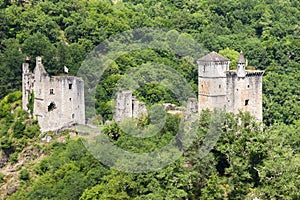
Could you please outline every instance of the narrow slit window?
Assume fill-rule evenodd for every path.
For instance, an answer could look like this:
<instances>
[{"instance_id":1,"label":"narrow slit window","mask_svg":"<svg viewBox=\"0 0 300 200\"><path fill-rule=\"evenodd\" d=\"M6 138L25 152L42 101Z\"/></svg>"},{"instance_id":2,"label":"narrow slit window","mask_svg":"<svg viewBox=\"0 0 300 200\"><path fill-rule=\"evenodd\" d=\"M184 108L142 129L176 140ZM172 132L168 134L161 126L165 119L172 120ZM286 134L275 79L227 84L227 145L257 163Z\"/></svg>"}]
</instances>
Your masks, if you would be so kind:
<instances>
[{"instance_id":1,"label":"narrow slit window","mask_svg":"<svg viewBox=\"0 0 300 200\"><path fill-rule=\"evenodd\" d=\"M69 89L72 89L72 84L70 83L69 85Z\"/></svg>"},{"instance_id":2,"label":"narrow slit window","mask_svg":"<svg viewBox=\"0 0 300 200\"><path fill-rule=\"evenodd\" d=\"M245 101L245 105L246 107L249 103L249 99L246 99Z\"/></svg>"},{"instance_id":3,"label":"narrow slit window","mask_svg":"<svg viewBox=\"0 0 300 200\"><path fill-rule=\"evenodd\" d=\"M50 89L50 95L54 95L54 89Z\"/></svg>"},{"instance_id":4,"label":"narrow slit window","mask_svg":"<svg viewBox=\"0 0 300 200\"><path fill-rule=\"evenodd\" d=\"M221 88L221 85L219 85L219 88Z\"/></svg>"}]
</instances>

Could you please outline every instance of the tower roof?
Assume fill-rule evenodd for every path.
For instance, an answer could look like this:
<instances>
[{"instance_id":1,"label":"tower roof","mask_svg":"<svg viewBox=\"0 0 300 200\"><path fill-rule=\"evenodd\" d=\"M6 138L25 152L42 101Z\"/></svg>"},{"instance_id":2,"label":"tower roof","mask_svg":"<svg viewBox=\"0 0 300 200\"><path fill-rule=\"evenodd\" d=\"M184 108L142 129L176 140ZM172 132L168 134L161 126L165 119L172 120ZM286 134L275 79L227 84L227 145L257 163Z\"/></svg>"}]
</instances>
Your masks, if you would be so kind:
<instances>
[{"instance_id":1,"label":"tower roof","mask_svg":"<svg viewBox=\"0 0 300 200\"><path fill-rule=\"evenodd\" d=\"M203 58L198 59L198 61L207 62L214 62L225 61L229 61L229 59L219 54L214 51L210 53L202 57Z\"/></svg>"},{"instance_id":2,"label":"tower roof","mask_svg":"<svg viewBox=\"0 0 300 200\"><path fill-rule=\"evenodd\" d=\"M241 51L238 59L238 63L244 64L245 63L245 59L242 51Z\"/></svg>"}]
</instances>

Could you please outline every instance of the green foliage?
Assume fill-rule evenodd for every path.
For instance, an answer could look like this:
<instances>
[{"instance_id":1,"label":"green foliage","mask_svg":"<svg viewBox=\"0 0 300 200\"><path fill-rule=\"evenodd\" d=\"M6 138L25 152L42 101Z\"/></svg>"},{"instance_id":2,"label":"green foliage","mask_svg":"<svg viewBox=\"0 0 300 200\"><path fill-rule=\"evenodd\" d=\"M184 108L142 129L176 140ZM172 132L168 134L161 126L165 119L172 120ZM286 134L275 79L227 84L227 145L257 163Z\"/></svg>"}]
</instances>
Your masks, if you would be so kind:
<instances>
[{"instance_id":1,"label":"green foliage","mask_svg":"<svg viewBox=\"0 0 300 200\"><path fill-rule=\"evenodd\" d=\"M0 172L0 184L2 184L4 180L4 174Z\"/></svg>"},{"instance_id":2,"label":"green foliage","mask_svg":"<svg viewBox=\"0 0 300 200\"><path fill-rule=\"evenodd\" d=\"M178 0L167 1L149 0L137 0L120 2L113 5L110 1L84 1L66 0L58 1L47 0L43 1L0 1L0 96L1 100L0 105L0 147L10 158L11 163L17 162L19 153L29 141L39 135L39 128L36 121L28 117L26 112L21 111L21 92L12 92L21 90L21 64L27 55L31 57L31 68L34 66L34 56L42 56L47 70L50 74L61 73L64 65L70 69L70 74L76 74L87 54L98 44L109 37L130 29L145 27L154 27L171 29L167 35L167 42L171 49L179 49L183 56L155 49L147 49L131 52L116 59L104 73L97 88L95 103L97 112L105 119L112 119L113 103L110 99L118 82L128 70L146 63L153 63L170 66L187 79L197 93L197 68L191 64L188 57L194 40L210 51L217 51L232 60L231 67L236 65L238 51L243 50L251 66L266 70L263 86L263 111L265 128L256 123L248 114L227 115L220 138L212 151L204 158L200 159L198 154L210 125L211 113L202 112L200 125L193 145L184 154L182 159L156 172L141 174L127 174L104 167L88 153L79 141L68 140L67 144L54 143L44 151L55 151L50 157L43 159L35 168L36 173L29 188L22 188L10 198L15 199L189 199L252 199L256 197L262 199L299 199L299 118L300 114L299 95L299 88L300 6L299 1L265 0L198 1ZM103 128L103 133L109 136L121 148L135 152L148 152L161 148L173 138L178 131L179 116L168 116L164 128L154 136L141 140L123 133L118 124L114 123ZM169 102L177 104L176 96L166 87L154 82L145 84L135 91L135 95L150 106L158 102ZM151 120L145 118L138 125L146 128ZM138 81L146 83L140 75Z\"/></svg>"},{"instance_id":3,"label":"green foliage","mask_svg":"<svg viewBox=\"0 0 300 200\"><path fill-rule=\"evenodd\" d=\"M33 92L29 94L28 97L28 109L30 110L30 114L33 115L34 105L34 92Z\"/></svg>"},{"instance_id":4,"label":"green foliage","mask_svg":"<svg viewBox=\"0 0 300 200\"><path fill-rule=\"evenodd\" d=\"M122 133L122 132L117 122L113 121L112 123L108 125L103 127L102 132L102 133L107 135L108 136L113 140L118 140L118 139Z\"/></svg>"},{"instance_id":5,"label":"green foliage","mask_svg":"<svg viewBox=\"0 0 300 200\"><path fill-rule=\"evenodd\" d=\"M300 103L298 100L299 94L299 86L298 82L300 79L299 73L298 72L300 68L300 64L291 64L291 68L290 70L279 67L273 67L269 69L264 77L263 90L263 113L264 121L267 125L271 125L277 122L282 122L286 124L292 124L294 121L299 120L300 108Z\"/></svg>"},{"instance_id":6,"label":"green foliage","mask_svg":"<svg viewBox=\"0 0 300 200\"><path fill-rule=\"evenodd\" d=\"M238 58L240 53L234 50L232 50L228 48L225 49L221 50L220 49L219 54L220 54L229 59L230 61L230 69L236 69L237 67L238 62Z\"/></svg>"},{"instance_id":7,"label":"green foliage","mask_svg":"<svg viewBox=\"0 0 300 200\"><path fill-rule=\"evenodd\" d=\"M14 124L13 129L13 137L20 139L22 136L23 138L23 133L24 135L23 131L25 130L25 126L21 120L17 120Z\"/></svg>"},{"instance_id":8,"label":"green foliage","mask_svg":"<svg viewBox=\"0 0 300 200\"><path fill-rule=\"evenodd\" d=\"M43 159L35 168L37 179L30 179L32 183L26 194L20 190L11 198L36 199L47 198L56 199L168 199L197 199L201 198L210 199L247 199L255 197L262 198L272 198L297 199L299 195L299 185L298 176L300 168L299 164L299 150L298 123L291 125L278 124L270 128L264 127L247 113L241 113L237 115L227 113L222 124L220 137L211 151L204 157L198 157L211 124L216 124L211 112L205 111L201 113L198 132L192 145L184 151L183 157L169 165L159 170L142 174L120 172L104 167L88 153L80 141L69 140L68 143L53 143L52 149L54 150L50 157ZM119 134L119 136L111 140L121 148L135 152L150 152L162 147L173 138L178 130L180 116L172 115L167 115L165 127L154 136L140 140L121 131L118 123L113 123L104 127L103 132L109 136Z\"/></svg>"},{"instance_id":9,"label":"green foliage","mask_svg":"<svg viewBox=\"0 0 300 200\"><path fill-rule=\"evenodd\" d=\"M12 164L16 164L14 163L18 162L18 152L15 152L9 156L9 160Z\"/></svg>"},{"instance_id":10,"label":"green foliage","mask_svg":"<svg viewBox=\"0 0 300 200\"><path fill-rule=\"evenodd\" d=\"M89 188L93 185L97 184L103 176L107 174L108 170L90 155L80 141L71 140L66 144L53 144L52 148L53 152L50 157L43 160L36 166L35 171L39 177L34 180L30 187L31 188L28 192L24 193L20 191L15 194L12 198L35 199L44 199L48 198L57 199L79 199L85 188Z\"/></svg>"},{"instance_id":11,"label":"green foliage","mask_svg":"<svg viewBox=\"0 0 300 200\"><path fill-rule=\"evenodd\" d=\"M20 180L22 180L26 181L30 179L30 174L27 169L22 169L20 172L19 176Z\"/></svg>"},{"instance_id":12,"label":"green foliage","mask_svg":"<svg viewBox=\"0 0 300 200\"><path fill-rule=\"evenodd\" d=\"M28 139L32 139L36 136L38 136L40 132L39 127L36 120L29 118L28 113L21 109L21 105L22 93L20 92L14 92L7 95L4 99L0 101L0 147L2 151L4 151L7 156L9 156L9 161L13 164L18 162L18 155L21 150L27 145Z\"/></svg>"}]
</instances>

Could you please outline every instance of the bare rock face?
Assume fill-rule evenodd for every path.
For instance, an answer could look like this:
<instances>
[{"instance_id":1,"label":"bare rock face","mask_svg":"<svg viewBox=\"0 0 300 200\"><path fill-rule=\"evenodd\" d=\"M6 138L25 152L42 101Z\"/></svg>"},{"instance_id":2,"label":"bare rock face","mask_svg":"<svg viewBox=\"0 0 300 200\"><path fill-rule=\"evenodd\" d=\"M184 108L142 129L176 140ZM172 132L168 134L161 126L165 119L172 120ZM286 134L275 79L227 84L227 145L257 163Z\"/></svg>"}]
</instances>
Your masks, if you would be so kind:
<instances>
[{"instance_id":1,"label":"bare rock face","mask_svg":"<svg viewBox=\"0 0 300 200\"><path fill-rule=\"evenodd\" d=\"M11 195L17 191L19 187L17 186L11 186L13 187L9 187L7 190L7 195Z\"/></svg>"},{"instance_id":2,"label":"bare rock face","mask_svg":"<svg viewBox=\"0 0 300 200\"><path fill-rule=\"evenodd\" d=\"M0 168L4 167L8 161L9 159L9 155L3 148L1 151L0 164Z\"/></svg>"}]
</instances>

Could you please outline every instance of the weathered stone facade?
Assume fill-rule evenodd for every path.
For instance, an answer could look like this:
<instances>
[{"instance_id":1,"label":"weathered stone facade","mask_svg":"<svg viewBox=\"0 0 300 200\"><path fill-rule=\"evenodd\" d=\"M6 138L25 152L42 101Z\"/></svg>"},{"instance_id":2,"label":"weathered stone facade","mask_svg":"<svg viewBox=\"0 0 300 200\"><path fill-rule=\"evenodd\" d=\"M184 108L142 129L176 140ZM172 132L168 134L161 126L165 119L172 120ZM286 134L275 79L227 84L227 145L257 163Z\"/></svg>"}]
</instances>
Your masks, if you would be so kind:
<instances>
[{"instance_id":1,"label":"weathered stone facade","mask_svg":"<svg viewBox=\"0 0 300 200\"><path fill-rule=\"evenodd\" d=\"M36 57L36 65L34 72L30 72L28 63L23 63L22 89L23 95L22 104L23 102L23 109L30 112L29 105L29 100L31 96L34 97L33 106L33 115L38 121L42 132L57 130L74 124L85 124L85 115L84 92L84 82L81 78L67 75L50 77L47 73L42 63L41 57Z\"/></svg>"},{"instance_id":2,"label":"weathered stone facade","mask_svg":"<svg viewBox=\"0 0 300 200\"><path fill-rule=\"evenodd\" d=\"M115 108L114 120L120 122L118 121L122 121L125 118L131 117L136 118L138 117L147 115L147 111L145 103L138 101L135 96L132 96L132 92L130 91L123 91L117 93L117 96Z\"/></svg>"},{"instance_id":3,"label":"weathered stone facade","mask_svg":"<svg viewBox=\"0 0 300 200\"><path fill-rule=\"evenodd\" d=\"M236 114L240 111L249 111L251 115L255 116L258 120L262 120L262 77L265 71L255 70L246 70L245 61L242 51L240 54L238 61L238 65L236 70L229 70L229 66L230 60L214 52L213 52L201 58L197 61L198 65L199 85L198 83L199 111L206 109L223 108L228 112Z\"/></svg>"}]
</instances>

